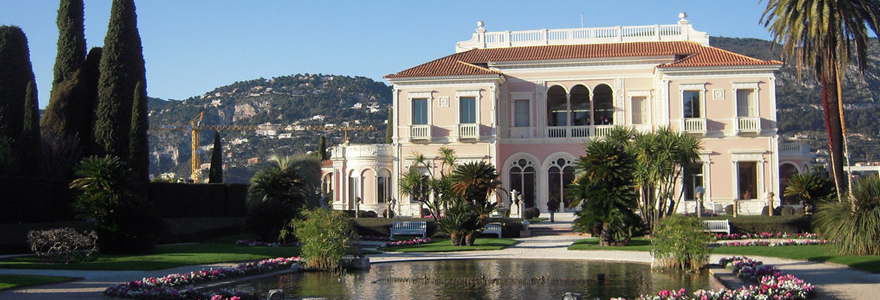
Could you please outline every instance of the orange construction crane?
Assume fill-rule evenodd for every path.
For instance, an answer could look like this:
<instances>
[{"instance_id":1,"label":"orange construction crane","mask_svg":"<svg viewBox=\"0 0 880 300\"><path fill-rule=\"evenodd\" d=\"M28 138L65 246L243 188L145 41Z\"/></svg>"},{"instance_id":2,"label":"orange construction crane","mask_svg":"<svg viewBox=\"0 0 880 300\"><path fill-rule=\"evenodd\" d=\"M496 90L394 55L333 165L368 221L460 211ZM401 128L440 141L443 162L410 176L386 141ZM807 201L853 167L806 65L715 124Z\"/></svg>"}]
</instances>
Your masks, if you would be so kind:
<instances>
[{"instance_id":1,"label":"orange construction crane","mask_svg":"<svg viewBox=\"0 0 880 300\"><path fill-rule=\"evenodd\" d=\"M190 131L192 139L191 144L191 178L195 183L200 182L200 173L201 159L198 150L200 143L200 131L255 131L262 130L285 131L313 132L318 131L344 131L345 135L344 139L347 144L348 140L348 131L371 131L377 129L372 126L356 126L330 127L319 125L280 125L272 124L250 125L236 125L232 124L224 125L202 125L203 115L202 111L197 116L190 121L188 126L172 125L163 125L155 127L151 127L150 130Z\"/></svg>"}]
</instances>

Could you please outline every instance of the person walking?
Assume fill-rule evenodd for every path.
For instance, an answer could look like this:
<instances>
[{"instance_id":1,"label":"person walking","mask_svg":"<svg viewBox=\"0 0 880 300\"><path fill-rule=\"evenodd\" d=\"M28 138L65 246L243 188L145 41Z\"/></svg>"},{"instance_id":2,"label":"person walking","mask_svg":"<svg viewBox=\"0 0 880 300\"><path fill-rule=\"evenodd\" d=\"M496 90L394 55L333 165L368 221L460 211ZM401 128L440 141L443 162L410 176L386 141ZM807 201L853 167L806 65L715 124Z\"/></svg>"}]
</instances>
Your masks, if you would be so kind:
<instances>
[{"instance_id":1,"label":"person walking","mask_svg":"<svg viewBox=\"0 0 880 300\"><path fill-rule=\"evenodd\" d=\"M548 210L550 214L550 219L551 223L555 222L555 213L558 209L559 208L559 204L555 197L551 197L547 204Z\"/></svg>"}]
</instances>

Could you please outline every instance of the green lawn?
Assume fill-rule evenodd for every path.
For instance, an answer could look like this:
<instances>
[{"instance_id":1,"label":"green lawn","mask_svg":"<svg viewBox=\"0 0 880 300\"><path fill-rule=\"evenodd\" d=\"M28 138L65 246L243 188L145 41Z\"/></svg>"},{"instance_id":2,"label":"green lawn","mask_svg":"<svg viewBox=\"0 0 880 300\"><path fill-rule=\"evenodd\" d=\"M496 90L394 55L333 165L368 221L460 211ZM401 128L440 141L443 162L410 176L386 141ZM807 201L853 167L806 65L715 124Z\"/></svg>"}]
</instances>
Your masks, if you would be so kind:
<instances>
[{"instance_id":1,"label":"green lawn","mask_svg":"<svg viewBox=\"0 0 880 300\"><path fill-rule=\"evenodd\" d=\"M56 276L25 275L6 275L0 274L0 290L2 290L20 287L56 283L72 280L75 278Z\"/></svg>"},{"instance_id":2,"label":"green lawn","mask_svg":"<svg viewBox=\"0 0 880 300\"><path fill-rule=\"evenodd\" d=\"M203 243L198 244L166 245L158 246L156 253L145 255L100 255L93 261L74 264L48 264L40 262L33 256L22 257L0 260L0 268L54 269L89 270L156 270L191 265L230 262L252 261L269 258L299 256L299 248L283 247L263 247L241 246L225 243Z\"/></svg>"},{"instance_id":3,"label":"green lawn","mask_svg":"<svg viewBox=\"0 0 880 300\"><path fill-rule=\"evenodd\" d=\"M858 269L874 273L880 273L880 256L860 256L838 255L827 245L799 245L797 246L753 247L719 247L711 249L712 254L738 255L741 256L761 256L836 263L846 265ZM634 238L629 246L619 247L599 247L597 238L589 238L587 239L579 240L569 246L568 250L617 250L640 251L651 251L650 239L646 238Z\"/></svg>"},{"instance_id":4,"label":"green lawn","mask_svg":"<svg viewBox=\"0 0 880 300\"><path fill-rule=\"evenodd\" d=\"M443 252L466 251L491 250L500 250L518 243L515 240L506 238L477 238L475 241L474 246L452 246L450 239L434 239L432 243L409 246L403 246L384 249L388 252Z\"/></svg>"}]
</instances>

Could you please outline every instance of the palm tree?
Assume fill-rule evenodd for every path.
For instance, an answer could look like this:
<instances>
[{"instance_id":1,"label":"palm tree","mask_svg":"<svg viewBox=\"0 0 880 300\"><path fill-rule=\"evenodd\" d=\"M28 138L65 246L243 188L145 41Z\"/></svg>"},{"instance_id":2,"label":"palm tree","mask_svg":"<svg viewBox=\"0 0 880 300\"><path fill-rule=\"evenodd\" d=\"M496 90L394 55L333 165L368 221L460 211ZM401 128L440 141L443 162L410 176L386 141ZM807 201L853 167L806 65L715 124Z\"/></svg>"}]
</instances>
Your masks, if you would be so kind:
<instances>
[{"instance_id":1,"label":"palm tree","mask_svg":"<svg viewBox=\"0 0 880 300\"><path fill-rule=\"evenodd\" d=\"M795 174L789 179L788 184L784 192L784 196L789 197L793 197L801 201L806 206L811 206L816 204L816 202L833 196L834 191L833 184L830 179L818 172Z\"/></svg>"},{"instance_id":2,"label":"palm tree","mask_svg":"<svg viewBox=\"0 0 880 300\"><path fill-rule=\"evenodd\" d=\"M484 161L466 163L455 168L451 177L451 190L462 199L471 203L481 219L485 219L496 207L496 203L488 201L501 182L497 179L498 175L494 166Z\"/></svg>"},{"instance_id":3,"label":"palm tree","mask_svg":"<svg viewBox=\"0 0 880 300\"><path fill-rule=\"evenodd\" d=\"M867 27L877 35L880 28L880 2L873 0L768 0L767 6L760 20L774 37L774 42L782 44L784 54L793 58L799 73L805 65L812 67L822 88L822 103L831 156L832 170L839 201L843 199L840 192L847 181L843 167L847 150L844 111L841 82L850 61L855 58L859 72L865 72L867 59L867 50L869 39Z\"/></svg>"},{"instance_id":4,"label":"palm tree","mask_svg":"<svg viewBox=\"0 0 880 300\"><path fill-rule=\"evenodd\" d=\"M844 197L852 197L849 201L824 203L820 205L815 220L818 229L840 254L851 255L880 255L880 178L873 176L869 176L856 183L851 193Z\"/></svg>"},{"instance_id":5,"label":"palm tree","mask_svg":"<svg viewBox=\"0 0 880 300\"><path fill-rule=\"evenodd\" d=\"M614 245L620 242L626 242L632 235L639 222L639 218L635 215L634 210L637 204L637 195L634 188L634 174L636 162L635 157L626 149L626 145L613 140L598 140L590 143L586 149L586 154L579 159L576 169L581 175L576 178L573 184L568 186L567 193L571 201L571 206L577 206L583 203L583 210L579 213L574 225L575 231L597 233L600 237L600 245L605 246Z\"/></svg>"}]
</instances>

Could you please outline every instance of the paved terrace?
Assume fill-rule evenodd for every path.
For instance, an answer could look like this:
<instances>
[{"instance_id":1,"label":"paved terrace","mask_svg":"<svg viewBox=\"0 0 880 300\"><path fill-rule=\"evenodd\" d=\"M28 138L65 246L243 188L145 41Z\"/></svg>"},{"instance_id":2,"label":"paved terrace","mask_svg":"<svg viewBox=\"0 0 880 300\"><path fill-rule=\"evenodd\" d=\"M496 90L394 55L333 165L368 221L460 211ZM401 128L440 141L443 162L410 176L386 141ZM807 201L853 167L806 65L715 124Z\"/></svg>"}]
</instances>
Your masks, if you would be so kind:
<instances>
[{"instance_id":1,"label":"paved terrace","mask_svg":"<svg viewBox=\"0 0 880 300\"><path fill-rule=\"evenodd\" d=\"M420 260L460 259L582 259L650 263L651 258L647 252L631 251L567 251L567 246L582 237L576 235L563 233L520 238L516 246L496 251L474 251L439 253L386 253L369 256L372 263L384 263ZM0 274L29 274L65 276L83 278L76 281L10 290L0 292L0 299L8 300L91 299L117 299L103 296L101 292L108 286L145 277L157 277L172 273L179 273L211 267L225 266L224 264L192 266L158 271L89 271L0 269ZM766 257L753 257L814 284L818 287L818 296L814 299L880 299L880 274L872 274L836 264L801 261ZM531 225L533 232L563 232L570 228L571 222L570 218L551 223L545 222ZM713 255L711 261L716 262L722 255Z\"/></svg>"}]
</instances>

